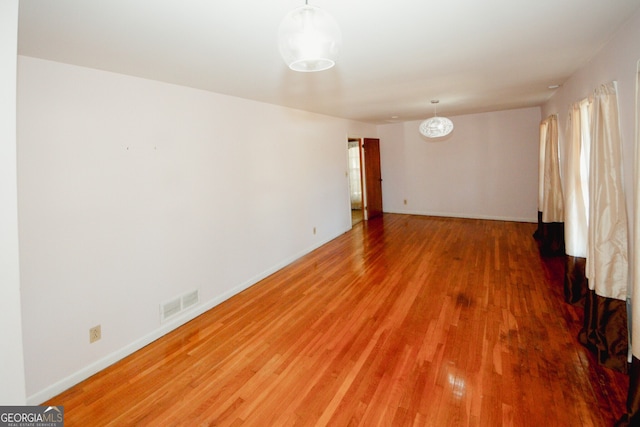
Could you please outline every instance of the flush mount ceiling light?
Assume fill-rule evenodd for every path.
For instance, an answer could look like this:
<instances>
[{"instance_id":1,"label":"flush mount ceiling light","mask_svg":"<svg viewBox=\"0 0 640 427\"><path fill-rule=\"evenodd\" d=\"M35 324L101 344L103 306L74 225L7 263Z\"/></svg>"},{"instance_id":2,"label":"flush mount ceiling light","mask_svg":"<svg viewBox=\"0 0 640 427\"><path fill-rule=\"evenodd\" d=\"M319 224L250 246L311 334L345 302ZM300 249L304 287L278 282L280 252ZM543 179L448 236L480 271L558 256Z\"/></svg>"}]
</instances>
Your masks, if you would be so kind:
<instances>
[{"instance_id":1,"label":"flush mount ceiling light","mask_svg":"<svg viewBox=\"0 0 640 427\"><path fill-rule=\"evenodd\" d=\"M429 138L435 138L445 136L452 132L454 126L451 120L445 117L438 117L437 115L436 106L439 102L439 100L432 100L431 103L434 104L434 117L428 119L423 121L419 126L419 130L422 135Z\"/></svg>"},{"instance_id":2,"label":"flush mount ceiling light","mask_svg":"<svg viewBox=\"0 0 640 427\"><path fill-rule=\"evenodd\" d=\"M321 9L308 5L308 0L305 0L305 5L295 9L288 13L281 22L278 33L278 41L280 53L289 68L295 71L308 72L323 71L334 66L341 43L341 31L333 17Z\"/></svg>"}]
</instances>

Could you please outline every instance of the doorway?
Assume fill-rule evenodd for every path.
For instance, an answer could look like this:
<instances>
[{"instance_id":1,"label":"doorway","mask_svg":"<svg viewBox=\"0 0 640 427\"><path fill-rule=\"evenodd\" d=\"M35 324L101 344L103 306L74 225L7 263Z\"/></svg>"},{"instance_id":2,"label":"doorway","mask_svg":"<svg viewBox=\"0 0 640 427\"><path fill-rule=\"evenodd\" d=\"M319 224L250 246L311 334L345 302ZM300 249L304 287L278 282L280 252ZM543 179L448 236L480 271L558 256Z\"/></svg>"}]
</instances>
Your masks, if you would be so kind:
<instances>
[{"instance_id":1,"label":"doorway","mask_svg":"<svg viewBox=\"0 0 640 427\"><path fill-rule=\"evenodd\" d=\"M379 139L365 138L348 138L349 180L352 226L364 220L370 220L382 214L382 183L380 163L380 156Z\"/></svg>"}]
</instances>

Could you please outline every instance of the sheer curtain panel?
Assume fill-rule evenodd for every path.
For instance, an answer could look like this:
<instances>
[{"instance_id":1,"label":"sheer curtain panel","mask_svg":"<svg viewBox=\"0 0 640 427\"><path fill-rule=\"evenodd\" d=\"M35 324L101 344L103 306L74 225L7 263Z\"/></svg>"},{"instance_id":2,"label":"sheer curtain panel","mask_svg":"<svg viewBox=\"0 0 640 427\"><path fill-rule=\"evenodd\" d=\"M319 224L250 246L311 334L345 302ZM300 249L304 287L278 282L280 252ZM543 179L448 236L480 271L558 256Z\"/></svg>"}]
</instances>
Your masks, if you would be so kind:
<instances>
[{"instance_id":1,"label":"sheer curtain panel","mask_svg":"<svg viewBox=\"0 0 640 427\"><path fill-rule=\"evenodd\" d=\"M588 288L585 272L587 249L588 223L588 179L590 142L589 129L590 102L586 99L571 106L569 110L568 135L565 186L565 267L564 294L567 303L582 305Z\"/></svg>"}]
</instances>

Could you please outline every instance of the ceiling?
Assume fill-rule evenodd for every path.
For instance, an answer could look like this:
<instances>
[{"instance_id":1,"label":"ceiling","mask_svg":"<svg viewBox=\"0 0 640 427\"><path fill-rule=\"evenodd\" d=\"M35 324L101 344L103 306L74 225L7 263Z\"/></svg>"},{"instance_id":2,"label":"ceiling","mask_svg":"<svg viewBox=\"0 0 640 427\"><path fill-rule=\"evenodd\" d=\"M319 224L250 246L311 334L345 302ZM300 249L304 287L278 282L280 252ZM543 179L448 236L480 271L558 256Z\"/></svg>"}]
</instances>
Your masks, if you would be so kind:
<instances>
[{"instance_id":1,"label":"ceiling","mask_svg":"<svg viewBox=\"0 0 640 427\"><path fill-rule=\"evenodd\" d=\"M533 1L479 0L310 0L309 4L322 8L334 16L342 30L343 43L337 65L329 70L316 73L300 73L289 70L280 57L277 44L277 31L281 20L289 11L305 3L299 0L20 0L18 54L142 77L364 122L381 123L422 119L433 115L432 99L439 99L438 114L455 115L536 106L545 102L553 93L549 85L560 85L591 59L625 21L640 8L640 0L539 0Z\"/></svg>"}]
</instances>

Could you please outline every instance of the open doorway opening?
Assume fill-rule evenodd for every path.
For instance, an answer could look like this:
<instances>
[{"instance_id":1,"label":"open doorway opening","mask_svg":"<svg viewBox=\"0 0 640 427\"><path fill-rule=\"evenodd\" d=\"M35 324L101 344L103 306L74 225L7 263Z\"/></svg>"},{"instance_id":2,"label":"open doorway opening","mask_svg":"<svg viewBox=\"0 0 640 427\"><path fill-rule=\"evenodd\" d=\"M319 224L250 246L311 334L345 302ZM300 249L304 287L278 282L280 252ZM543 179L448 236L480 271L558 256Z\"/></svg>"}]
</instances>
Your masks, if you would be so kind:
<instances>
[{"instance_id":1,"label":"open doorway opening","mask_svg":"<svg viewBox=\"0 0 640 427\"><path fill-rule=\"evenodd\" d=\"M349 174L349 182L352 226L362 221L364 217L363 184L362 179L362 152L361 148L362 144L362 140L358 138L348 138L348 152Z\"/></svg>"}]
</instances>

